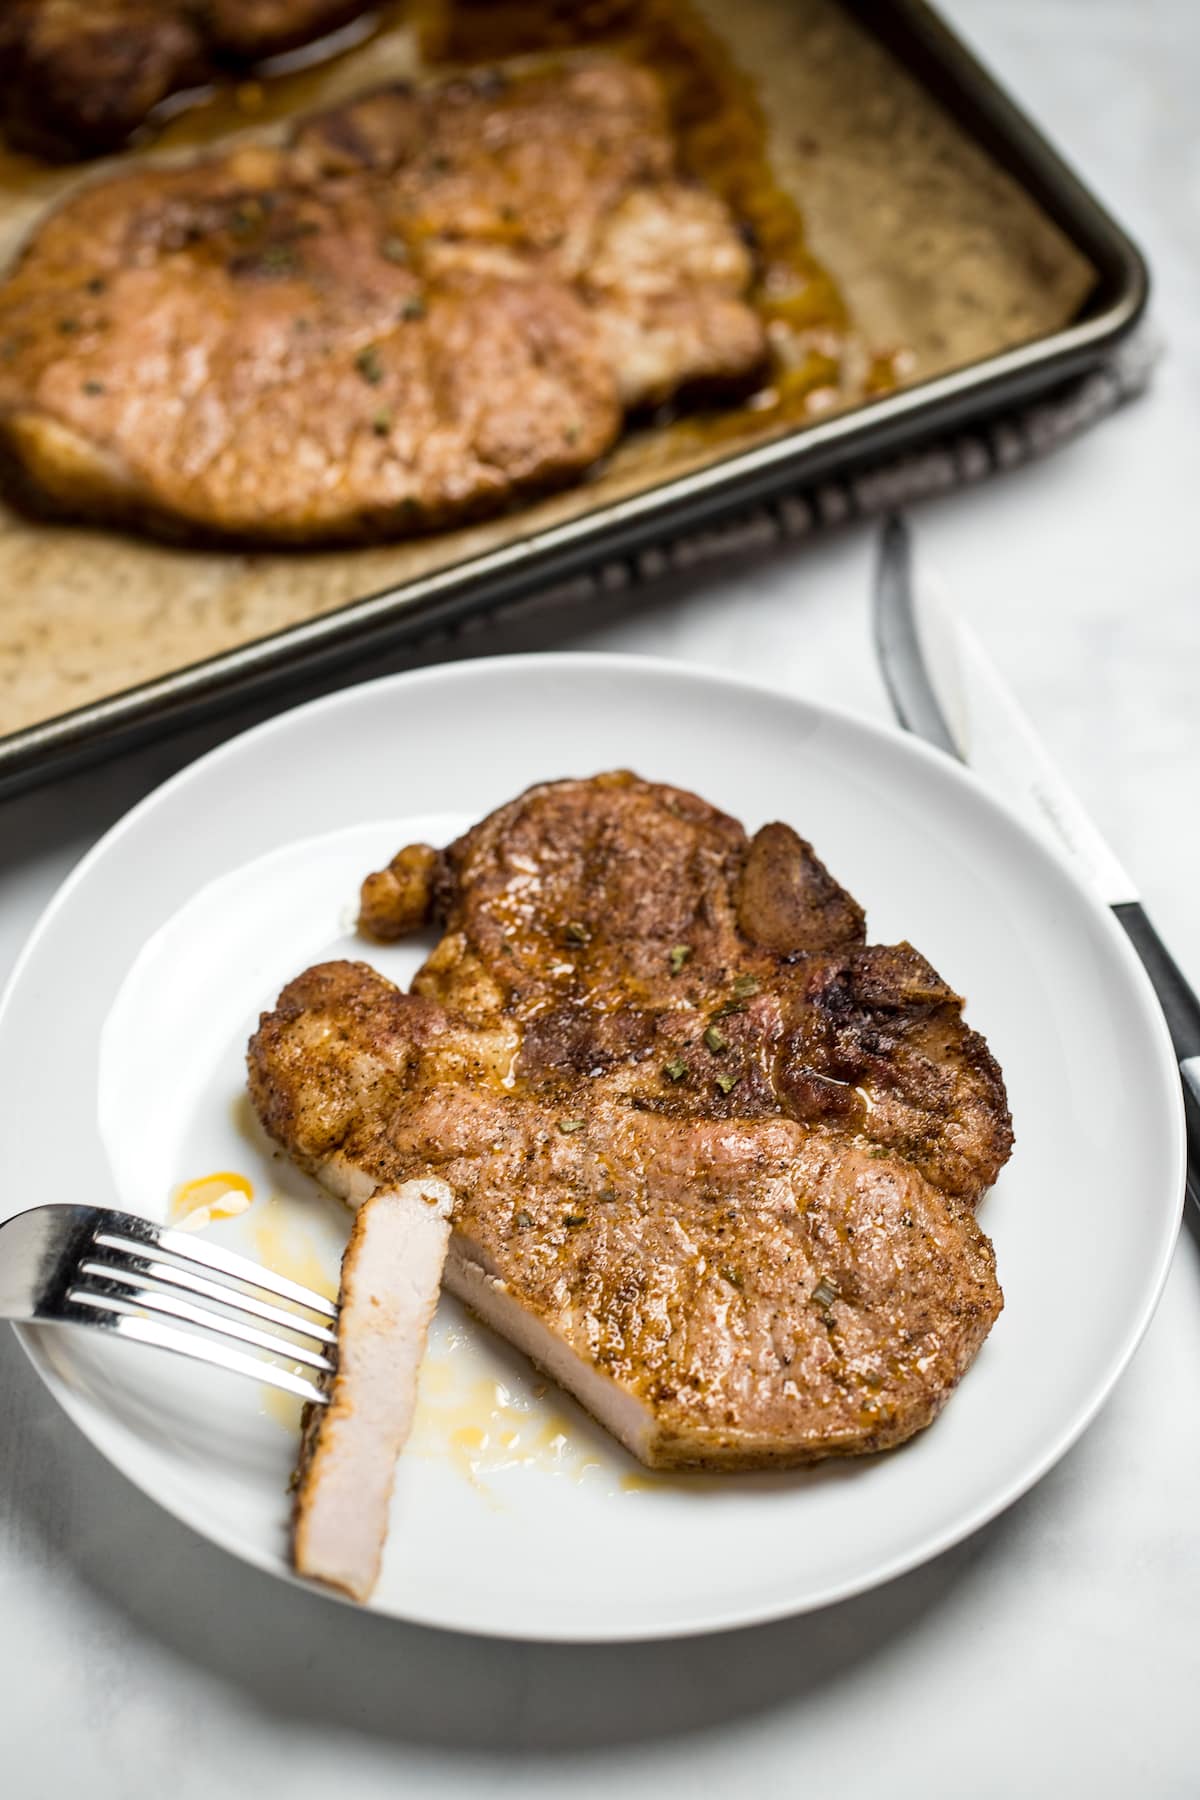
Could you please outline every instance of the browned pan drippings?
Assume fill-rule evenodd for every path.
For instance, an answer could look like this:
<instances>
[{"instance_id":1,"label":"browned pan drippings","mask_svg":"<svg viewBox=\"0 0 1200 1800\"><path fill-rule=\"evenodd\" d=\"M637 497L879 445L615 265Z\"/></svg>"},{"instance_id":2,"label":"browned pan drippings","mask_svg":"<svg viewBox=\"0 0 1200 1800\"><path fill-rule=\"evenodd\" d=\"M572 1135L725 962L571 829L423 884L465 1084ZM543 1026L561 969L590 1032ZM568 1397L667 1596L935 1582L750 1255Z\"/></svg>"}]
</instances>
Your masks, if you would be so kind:
<instances>
[{"instance_id":1,"label":"browned pan drippings","mask_svg":"<svg viewBox=\"0 0 1200 1800\"><path fill-rule=\"evenodd\" d=\"M0 736L517 541L760 443L898 382L904 385L1051 332L1075 316L1094 278L1089 266L1027 196L833 0L742 0L736 9L701 0L688 8L646 0L642 5L584 9L605 14L590 42L651 58L669 86L684 161L746 217L761 259L755 302L766 312L776 351L772 377L750 404L654 419L630 432L586 483L497 519L416 540L347 551L263 554L177 548L104 529L54 525L0 510ZM11 253L43 212L78 182L141 163L186 158L230 128L271 141L283 133L279 116L336 104L374 84L444 71L450 52L562 54L562 8L473 5L447 11L426 4L412 23L389 15L372 38L331 62L254 91L221 95L169 122L154 145L83 171L45 168L11 155L0 164L0 253ZM478 36L486 29L509 33L499 46ZM544 35L531 46L530 18Z\"/></svg>"}]
</instances>

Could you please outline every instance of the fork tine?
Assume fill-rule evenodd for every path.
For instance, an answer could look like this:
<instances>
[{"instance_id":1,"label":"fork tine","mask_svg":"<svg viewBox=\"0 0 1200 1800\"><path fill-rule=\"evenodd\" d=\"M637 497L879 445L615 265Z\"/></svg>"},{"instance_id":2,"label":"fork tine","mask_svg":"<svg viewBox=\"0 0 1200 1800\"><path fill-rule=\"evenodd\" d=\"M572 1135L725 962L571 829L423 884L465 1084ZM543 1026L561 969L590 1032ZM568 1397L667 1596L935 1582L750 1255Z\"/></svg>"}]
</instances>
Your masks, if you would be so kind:
<instances>
[{"instance_id":1,"label":"fork tine","mask_svg":"<svg viewBox=\"0 0 1200 1800\"><path fill-rule=\"evenodd\" d=\"M331 1345L336 1343L336 1334L329 1326L313 1322L300 1314L263 1302L233 1286L201 1277L175 1265L130 1252L120 1263L80 1262L80 1272L100 1274L135 1286L148 1282L158 1283L193 1294L321 1343Z\"/></svg>"},{"instance_id":2,"label":"fork tine","mask_svg":"<svg viewBox=\"0 0 1200 1800\"><path fill-rule=\"evenodd\" d=\"M100 1287L71 1287L66 1296L68 1301L104 1298L132 1309L144 1309L162 1314L199 1328L288 1358L322 1372L332 1372L334 1365L329 1358L305 1346L287 1343L276 1336L176 1298L126 1283L102 1265L84 1264L79 1267Z\"/></svg>"},{"instance_id":3,"label":"fork tine","mask_svg":"<svg viewBox=\"0 0 1200 1800\"><path fill-rule=\"evenodd\" d=\"M119 1336L143 1343L247 1377L316 1404L328 1404L328 1395L317 1383L237 1350L132 1314L112 1298L99 1293L91 1294L79 1292L72 1295L72 1301L79 1308L78 1323L107 1329ZM100 1316L87 1309L99 1309Z\"/></svg>"},{"instance_id":4,"label":"fork tine","mask_svg":"<svg viewBox=\"0 0 1200 1800\"><path fill-rule=\"evenodd\" d=\"M238 1254L199 1240L194 1235L175 1231L120 1212L105 1212L98 1218L93 1242L100 1245L144 1255L147 1245L184 1262L197 1264L306 1307L324 1318L337 1320L337 1307L325 1297Z\"/></svg>"}]
</instances>

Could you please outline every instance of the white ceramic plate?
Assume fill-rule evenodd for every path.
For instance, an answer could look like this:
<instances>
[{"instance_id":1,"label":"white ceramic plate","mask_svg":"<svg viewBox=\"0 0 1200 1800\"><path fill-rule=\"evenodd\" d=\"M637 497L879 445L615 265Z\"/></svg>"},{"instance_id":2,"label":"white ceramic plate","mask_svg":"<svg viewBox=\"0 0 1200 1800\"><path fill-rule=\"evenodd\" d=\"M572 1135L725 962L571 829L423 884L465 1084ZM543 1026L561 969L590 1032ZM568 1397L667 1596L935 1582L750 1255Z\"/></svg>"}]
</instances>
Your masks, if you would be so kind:
<instances>
[{"instance_id":1,"label":"white ceramic plate","mask_svg":"<svg viewBox=\"0 0 1200 1800\"><path fill-rule=\"evenodd\" d=\"M398 1617L495 1635L566 1640L634 1639L722 1628L816 1607L900 1573L959 1540L1025 1491L1078 1436L1110 1390L1148 1324L1168 1266L1180 1212L1183 1160L1177 1077L1163 1022L1122 932L1060 862L953 764L909 740L762 688L651 660L561 655L472 662L384 680L304 706L234 740L167 782L105 837L58 892L21 959L0 1014L0 1216L46 1200L107 1203L162 1219L178 1182L230 1168L254 1182L254 1206L213 1234L305 1280L333 1282L347 1219L261 1140L242 1100L242 1051L257 1014L292 974L329 954L368 954L389 976L407 980L422 948L364 949L350 931L360 876L415 836L441 841L535 780L620 766L693 788L752 827L777 816L794 823L864 905L874 940L912 939L961 993L1006 1071L1017 1150L982 1212L996 1247L1007 1307L977 1361L938 1423L896 1454L791 1474L696 1479L647 1477L581 1413L447 1300L438 1312L415 1437L400 1464L386 1567L372 1605ZM286 1575L287 1480L295 1449L295 1412L253 1384L86 1334L39 1328L21 1336L53 1394L93 1442L147 1494L206 1536L260 1567Z\"/></svg>"}]
</instances>

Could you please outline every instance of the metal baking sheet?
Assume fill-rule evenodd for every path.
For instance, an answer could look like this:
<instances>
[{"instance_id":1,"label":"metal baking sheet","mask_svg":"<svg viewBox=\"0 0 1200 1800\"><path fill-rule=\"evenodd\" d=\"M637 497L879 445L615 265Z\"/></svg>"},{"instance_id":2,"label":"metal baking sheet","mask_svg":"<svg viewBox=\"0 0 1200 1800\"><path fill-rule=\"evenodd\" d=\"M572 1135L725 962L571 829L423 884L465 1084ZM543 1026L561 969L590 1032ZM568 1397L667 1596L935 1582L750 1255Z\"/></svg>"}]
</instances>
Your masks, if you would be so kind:
<instances>
[{"instance_id":1,"label":"metal baking sheet","mask_svg":"<svg viewBox=\"0 0 1200 1800\"><path fill-rule=\"evenodd\" d=\"M172 547L111 532L37 522L0 510L0 787L21 785L219 706L494 606L786 489L862 466L1048 388L1100 359L1142 311L1148 281L1138 250L929 7L915 0L692 0L750 81L768 125L771 166L778 184L801 204L811 248L837 281L866 344L903 347L904 374L897 389L843 410L784 425L745 411L714 437L665 428L631 432L593 480L498 520L405 544L325 552L251 554ZM414 33L397 24L305 82L306 108L415 69ZM78 174L47 171L0 196L0 253L4 255Z\"/></svg>"}]
</instances>

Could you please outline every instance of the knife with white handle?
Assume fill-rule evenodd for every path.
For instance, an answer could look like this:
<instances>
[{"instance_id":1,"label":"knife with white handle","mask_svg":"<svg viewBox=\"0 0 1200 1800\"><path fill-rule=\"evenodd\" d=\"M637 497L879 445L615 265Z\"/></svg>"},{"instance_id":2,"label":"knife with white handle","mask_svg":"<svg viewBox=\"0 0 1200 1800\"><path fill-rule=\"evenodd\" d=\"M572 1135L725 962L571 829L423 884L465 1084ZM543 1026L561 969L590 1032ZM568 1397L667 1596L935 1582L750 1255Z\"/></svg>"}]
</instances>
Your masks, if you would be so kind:
<instances>
[{"instance_id":1,"label":"knife with white handle","mask_svg":"<svg viewBox=\"0 0 1200 1800\"><path fill-rule=\"evenodd\" d=\"M1171 957L1139 901L1135 885L1067 785L975 635L926 576L916 577L909 531L902 519L892 517L884 525L875 586L875 636L878 657L895 713L904 727L967 765L1007 800L1035 831L1065 849L1088 885L1110 906L1137 951L1159 998L1179 1062L1188 1135L1188 1193L1200 1209L1200 1001Z\"/></svg>"}]
</instances>

